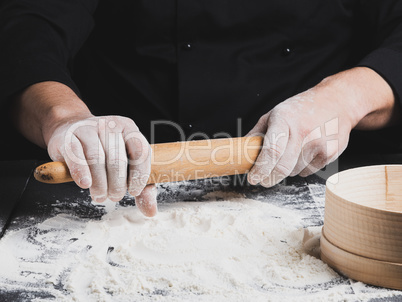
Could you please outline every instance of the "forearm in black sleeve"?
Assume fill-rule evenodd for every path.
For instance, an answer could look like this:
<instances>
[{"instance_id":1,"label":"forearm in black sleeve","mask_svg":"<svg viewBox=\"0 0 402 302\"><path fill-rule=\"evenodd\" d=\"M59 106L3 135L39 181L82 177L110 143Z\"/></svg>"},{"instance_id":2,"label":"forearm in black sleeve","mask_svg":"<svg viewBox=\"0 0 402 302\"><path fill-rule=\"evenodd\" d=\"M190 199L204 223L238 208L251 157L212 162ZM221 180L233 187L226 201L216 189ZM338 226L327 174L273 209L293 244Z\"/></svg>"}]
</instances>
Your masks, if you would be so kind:
<instances>
[{"instance_id":1,"label":"forearm in black sleeve","mask_svg":"<svg viewBox=\"0 0 402 302\"><path fill-rule=\"evenodd\" d=\"M0 10L0 104L15 93L32 84L44 81L57 81L65 84L77 92L77 89L69 74L68 65L87 38L93 27L93 20L92 15L97 5L98 0L7 0L2 2Z\"/></svg>"},{"instance_id":2,"label":"forearm in black sleeve","mask_svg":"<svg viewBox=\"0 0 402 302\"><path fill-rule=\"evenodd\" d=\"M402 101L402 0L360 0L360 11L367 23L367 30L370 31L372 50L366 57L362 59L359 65L371 68L384 78L392 88L395 96L398 101Z\"/></svg>"}]
</instances>

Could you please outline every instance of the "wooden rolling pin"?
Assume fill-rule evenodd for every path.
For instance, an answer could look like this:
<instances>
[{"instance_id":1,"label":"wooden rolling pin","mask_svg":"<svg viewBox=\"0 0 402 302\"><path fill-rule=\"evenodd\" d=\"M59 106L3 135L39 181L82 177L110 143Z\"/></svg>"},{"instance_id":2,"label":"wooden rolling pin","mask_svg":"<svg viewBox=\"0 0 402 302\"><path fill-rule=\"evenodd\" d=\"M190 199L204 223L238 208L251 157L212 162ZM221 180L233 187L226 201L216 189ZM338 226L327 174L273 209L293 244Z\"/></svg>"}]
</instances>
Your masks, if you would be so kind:
<instances>
[{"instance_id":1,"label":"wooden rolling pin","mask_svg":"<svg viewBox=\"0 0 402 302\"><path fill-rule=\"evenodd\" d=\"M151 172L148 182L148 184L180 181L187 180L199 179L247 173L253 165L261 149L263 138L258 136L253 137L246 137L190 141L156 144L152 145ZM49 162L36 168L34 175L35 179L41 182L53 184L69 182L73 181L68 168L65 163L59 162Z\"/></svg>"}]
</instances>

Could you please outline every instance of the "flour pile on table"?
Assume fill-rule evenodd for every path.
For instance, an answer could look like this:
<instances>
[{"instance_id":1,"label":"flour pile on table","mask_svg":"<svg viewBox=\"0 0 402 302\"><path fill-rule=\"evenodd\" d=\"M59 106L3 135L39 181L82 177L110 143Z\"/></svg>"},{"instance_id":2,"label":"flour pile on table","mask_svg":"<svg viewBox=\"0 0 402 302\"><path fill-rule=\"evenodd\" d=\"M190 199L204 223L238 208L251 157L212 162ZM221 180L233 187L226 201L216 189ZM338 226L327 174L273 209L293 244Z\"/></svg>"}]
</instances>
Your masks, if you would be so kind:
<instances>
[{"instance_id":1,"label":"flour pile on table","mask_svg":"<svg viewBox=\"0 0 402 302\"><path fill-rule=\"evenodd\" d=\"M36 226L7 234L0 242L0 288L17 289L25 286L35 290L43 290L53 296L59 301L273 301L331 301L347 300L351 286L325 264L304 252L302 221L298 213L263 202L245 199L233 199L232 201L172 203L159 206L159 215L154 218L144 218L136 208L118 208L108 213L99 221L84 220L65 214L61 214ZM355 289L350 294L351 299L393 295L391 290L373 293L360 283L354 283Z\"/></svg>"}]
</instances>

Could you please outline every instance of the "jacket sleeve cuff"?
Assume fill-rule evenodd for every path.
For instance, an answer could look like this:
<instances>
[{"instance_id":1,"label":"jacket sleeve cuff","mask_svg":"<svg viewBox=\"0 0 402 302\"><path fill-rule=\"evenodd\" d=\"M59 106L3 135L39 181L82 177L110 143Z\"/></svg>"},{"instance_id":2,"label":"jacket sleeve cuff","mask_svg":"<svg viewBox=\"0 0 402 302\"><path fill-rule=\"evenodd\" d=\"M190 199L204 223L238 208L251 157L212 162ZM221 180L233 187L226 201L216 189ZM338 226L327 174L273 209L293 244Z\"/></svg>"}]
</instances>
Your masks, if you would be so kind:
<instances>
[{"instance_id":1,"label":"jacket sleeve cuff","mask_svg":"<svg viewBox=\"0 0 402 302\"><path fill-rule=\"evenodd\" d=\"M364 58L360 62L357 66L371 68L384 78L393 90L396 100L400 102L402 101L402 53L398 51L392 49L386 48L381 48L374 51L369 54Z\"/></svg>"},{"instance_id":2,"label":"jacket sleeve cuff","mask_svg":"<svg viewBox=\"0 0 402 302\"><path fill-rule=\"evenodd\" d=\"M32 58L22 59L15 62L13 67L9 69L7 74L0 71L0 103L3 103L7 101L9 97L27 87L36 83L47 81L54 81L62 83L66 85L79 95L79 92L69 73L65 68L54 62L44 57L38 58Z\"/></svg>"}]
</instances>

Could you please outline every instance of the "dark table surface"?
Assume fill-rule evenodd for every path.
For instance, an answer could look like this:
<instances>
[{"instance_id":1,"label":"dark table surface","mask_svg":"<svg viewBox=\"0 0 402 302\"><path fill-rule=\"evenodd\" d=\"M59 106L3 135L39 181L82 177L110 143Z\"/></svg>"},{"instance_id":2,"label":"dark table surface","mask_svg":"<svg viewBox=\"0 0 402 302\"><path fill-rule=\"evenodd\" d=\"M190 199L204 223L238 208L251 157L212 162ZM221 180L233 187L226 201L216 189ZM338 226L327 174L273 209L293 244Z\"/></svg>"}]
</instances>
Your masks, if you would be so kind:
<instances>
[{"instance_id":1,"label":"dark table surface","mask_svg":"<svg viewBox=\"0 0 402 302\"><path fill-rule=\"evenodd\" d=\"M6 232L22 228L30 227L60 213L65 213L83 218L100 219L105 212L103 205L94 205L91 201L87 190L82 190L73 183L54 185L43 184L34 180L32 176L33 169L43 162L32 160L26 161L16 161L0 162L0 171L4 171L0 176L0 230L2 235ZM226 191L240 193L249 198L257 199L275 196L273 200L282 206L296 207L291 193L282 190L280 186L270 190L260 187L251 187L241 178L236 181L229 177L227 182L217 181L195 181L182 184L183 188L176 193L171 190L168 184L159 188L158 202L190 201L188 200L202 201L207 193L213 191ZM335 172L347 168L371 164L396 163L402 163L402 157L398 155L385 157L381 156L374 156L358 157L342 162L337 162L324 173L319 176L314 175L304 179L297 177L285 180L285 185L293 185L296 189L299 197L306 193L305 202L296 206L301 211L306 211L317 206L311 197L312 193L307 184L316 184L322 187L325 182L325 177ZM23 290L8 290L3 287L0 291L0 301L28 301L34 298L51 299L51 295L46 294L46 289L41 293L27 289ZM311 212L308 216L306 225L319 225L323 223L321 214ZM135 206L132 198L126 197L119 205L124 206ZM402 294L395 297L384 299L375 299L370 301L402 301Z\"/></svg>"}]
</instances>

